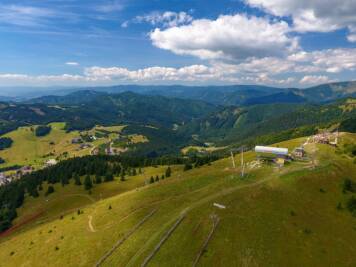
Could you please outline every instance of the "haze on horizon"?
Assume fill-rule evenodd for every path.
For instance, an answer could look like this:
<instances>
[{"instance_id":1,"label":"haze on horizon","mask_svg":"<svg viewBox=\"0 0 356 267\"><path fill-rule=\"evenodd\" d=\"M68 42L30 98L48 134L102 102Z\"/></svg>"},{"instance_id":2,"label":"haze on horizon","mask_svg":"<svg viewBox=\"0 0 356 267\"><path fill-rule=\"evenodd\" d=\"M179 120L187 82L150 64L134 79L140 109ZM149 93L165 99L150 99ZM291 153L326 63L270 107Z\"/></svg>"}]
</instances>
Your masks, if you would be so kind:
<instances>
[{"instance_id":1,"label":"haze on horizon","mask_svg":"<svg viewBox=\"0 0 356 267\"><path fill-rule=\"evenodd\" d=\"M44 1L26 0L3 0L0 5L0 60L0 87L23 86L27 87L74 86L90 86L124 84L182 84L186 85L257 84L282 87L304 87L336 81L355 80L356 64L356 2L352 0L331 0L326 2L321 0L223 0L219 1L207 0L182 1L108 0L90 0L84 5L80 0Z\"/></svg>"}]
</instances>

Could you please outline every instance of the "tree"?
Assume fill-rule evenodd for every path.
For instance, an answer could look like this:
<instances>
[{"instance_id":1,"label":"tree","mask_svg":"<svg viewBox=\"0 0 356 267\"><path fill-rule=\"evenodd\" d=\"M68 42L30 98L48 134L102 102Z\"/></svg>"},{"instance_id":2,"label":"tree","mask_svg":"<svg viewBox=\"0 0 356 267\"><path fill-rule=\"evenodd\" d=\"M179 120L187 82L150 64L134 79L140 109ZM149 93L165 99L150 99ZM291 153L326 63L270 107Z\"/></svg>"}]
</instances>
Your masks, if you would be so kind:
<instances>
[{"instance_id":1,"label":"tree","mask_svg":"<svg viewBox=\"0 0 356 267\"><path fill-rule=\"evenodd\" d=\"M150 180L150 184L154 183L155 182L153 176L151 176Z\"/></svg>"},{"instance_id":2,"label":"tree","mask_svg":"<svg viewBox=\"0 0 356 267\"><path fill-rule=\"evenodd\" d=\"M165 175L162 175L161 178L161 180L164 180L165 179Z\"/></svg>"},{"instance_id":3,"label":"tree","mask_svg":"<svg viewBox=\"0 0 356 267\"><path fill-rule=\"evenodd\" d=\"M125 176L123 171L120 176L120 180L123 181L125 181Z\"/></svg>"},{"instance_id":4,"label":"tree","mask_svg":"<svg viewBox=\"0 0 356 267\"><path fill-rule=\"evenodd\" d=\"M74 175L75 185L82 185L79 175L76 173Z\"/></svg>"},{"instance_id":5,"label":"tree","mask_svg":"<svg viewBox=\"0 0 356 267\"><path fill-rule=\"evenodd\" d=\"M159 180L159 176L157 174L156 177L155 181L158 182Z\"/></svg>"},{"instance_id":6,"label":"tree","mask_svg":"<svg viewBox=\"0 0 356 267\"><path fill-rule=\"evenodd\" d=\"M37 127L35 131L35 135L38 137L40 137L45 136L49 134L51 130L51 126L41 125Z\"/></svg>"},{"instance_id":7,"label":"tree","mask_svg":"<svg viewBox=\"0 0 356 267\"><path fill-rule=\"evenodd\" d=\"M135 168L133 168L132 172L132 176L136 176L137 174L137 172Z\"/></svg>"},{"instance_id":8,"label":"tree","mask_svg":"<svg viewBox=\"0 0 356 267\"><path fill-rule=\"evenodd\" d=\"M107 172L104 179L106 181L104 182L109 182L114 180L114 177L112 173L111 172Z\"/></svg>"},{"instance_id":9,"label":"tree","mask_svg":"<svg viewBox=\"0 0 356 267\"><path fill-rule=\"evenodd\" d=\"M187 171L192 169L192 165L190 163L186 163L184 166L184 171Z\"/></svg>"},{"instance_id":10,"label":"tree","mask_svg":"<svg viewBox=\"0 0 356 267\"><path fill-rule=\"evenodd\" d=\"M45 194L46 196L54 192L55 191L53 186L51 185L49 186L48 187L47 192Z\"/></svg>"},{"instance_id":11,"label":"tree","mask_svg":"<svg viewBox=\"0 0 356 267\"><path fill-rule=\"evenodd\" d=\"M171 176L171 170L170 165L166 170L165 175L167 178Z\"/></svg>"},{"instance_id":12,"label":"tree","mask_svg":"<svg viewBox=\"0 0 356 267\"><path fill-rule=\"evenodd\" d=\"M92 187L92 181L89 175L88 174L85 178L84 182L84 186L85 190L90 190Z\"/></svg>"},{"instance_id":13,"label":"tree","mask_svg":"<svg viewBox=\"0 0 356 267\"><path fill-rule=\"evenodd\" d=\"M61 182L62 186L66 186L64 185L69 184L69 182L67 177L64 173L61 178Z\"/></svg>"},{"instance_id":14,"label":"tree","mask_svg":"<svg viewBox=\"0 0 356 267\"><path fill-rule=\"evenodd\" d=\"M101 184L102 183L102 179L100 175L96 174L95 179L95 183L97 184Z\"/></svg>"}]
</instances>

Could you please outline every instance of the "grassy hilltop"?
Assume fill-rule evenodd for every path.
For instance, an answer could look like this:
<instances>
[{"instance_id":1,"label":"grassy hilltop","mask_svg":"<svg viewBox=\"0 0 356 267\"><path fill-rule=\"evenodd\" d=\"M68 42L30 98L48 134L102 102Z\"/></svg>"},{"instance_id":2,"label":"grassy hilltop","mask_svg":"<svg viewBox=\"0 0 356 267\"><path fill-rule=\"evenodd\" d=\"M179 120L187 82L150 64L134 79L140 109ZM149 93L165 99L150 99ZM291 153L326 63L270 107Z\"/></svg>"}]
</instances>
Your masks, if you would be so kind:
<instances>
[{"instance_id":1,"label":"grassy hilltop","mask_svg":"<svg viewBox=\"0 0 356 267\"><path fill-rule=\"evenodd\" d=\"M189 266L196 262L198 266L356 266L356 234L355 219L345 206L353 192L342 192L342 185L346 177L356 181L356 166L352 158L339 149L324 145L307 144L307 149L315 158L314 165L310 162L295 162L280 169L268 164L258 168L248 163L246 178L239 177L239 169L231 169L231 159L227 158L203 167L184 172L181 167L175 167L171 177L151 185L144 185L144 175L130 178L127 182L121 183L117 179L94 189L91 196L73 186L67 186L54 193L48 201L41 195L38 199L27 198L19 213L18 221L41 210L48 214L8 236L2 237L0 245L0 262L6 262L6 266L93 266L121 239L125 239L99 266L139 266L146 261L151 266L180 266ZM277 144L284 147L294 148L304 142L305 137ZM342 142L355 143L356 135L342 134ZM254 152L247 152L244 159L249 163L255 160ZM165 170L151 168L146 170L148 176ZM225 205L226 209L215 208L213 202ZM162 246L154 253L156 245L164 239ZM237 154L235 159L238 166L240 158ZM76 212L79 207L83 213ZM66 198L70 193L74 196Z\"/></svg>"},{"instance_id":2,"label":"grassy hilltop","mask_svg":"<svg viewBox=\"0 0 356 267\"><path fill-rule=\"evenodd\" d=\"M69 132L65 130L65 123L61 122L47 124L52 128L48 135L42 136L36 136L35 131L36 126L21 127L18 129L6 134L0 137L9 137L13 142L11 147L0 151L0 157L4 159L5 163L0 166L3 167L18 165L22 166L26 165L30 165L40 169L48 159L55 158L62 160L73 157L88 155L90 155L92 148L106 146L112 141L116 139L119 133L126 127L125 125L109 126L110 127L97 126L87 131L71 131ZM83 142L88 143L92 146L81 149L79 144L73 144L71 140L77 138L83 135L95 135L96 133L100 133L100 138L91 142ZM135 134L127 135L133 143L141 143L149 141L145 136ZM116 147L114 142L113 146Z\"/></svg>"}]
</instances>

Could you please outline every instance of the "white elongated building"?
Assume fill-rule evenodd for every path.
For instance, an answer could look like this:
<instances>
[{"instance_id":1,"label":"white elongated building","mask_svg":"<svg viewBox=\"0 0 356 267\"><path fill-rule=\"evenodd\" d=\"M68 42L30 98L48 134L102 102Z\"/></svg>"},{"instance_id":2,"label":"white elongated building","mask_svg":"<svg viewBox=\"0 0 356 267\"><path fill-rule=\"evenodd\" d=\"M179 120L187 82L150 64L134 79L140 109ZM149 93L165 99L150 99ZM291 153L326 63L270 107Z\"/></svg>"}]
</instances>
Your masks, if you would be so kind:
<instances>
[{"instance_id":1,"label":"white elongated building","mask_svg":"<svg viewBox=\"0 0 356 267\"><path fill-rule=\"evenodd\" d=\"M256 146L255 148L255 152L257 153L261 153L272 154L286 156L288 155L288 148L280 148L274 147L260 146Z\"/></svg>"}]
</instances>

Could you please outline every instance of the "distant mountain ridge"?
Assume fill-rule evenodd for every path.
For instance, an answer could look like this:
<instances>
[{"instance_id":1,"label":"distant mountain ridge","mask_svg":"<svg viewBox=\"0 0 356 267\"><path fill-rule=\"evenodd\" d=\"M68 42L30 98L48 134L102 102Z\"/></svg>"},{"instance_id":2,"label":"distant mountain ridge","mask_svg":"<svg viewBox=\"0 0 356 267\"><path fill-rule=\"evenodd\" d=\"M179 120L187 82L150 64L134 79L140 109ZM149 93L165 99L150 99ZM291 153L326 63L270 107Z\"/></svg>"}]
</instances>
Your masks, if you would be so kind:
<instances>
[{"instance_id":1,"label":"distant mountain ridge","mask_svg":"<svg viewBox=\"0 0 356 267\"><path fill-rule=\"evenodd\" d=\"M201 118L218 109L216 106L202 101L185 99L171 98L160 96L145 96L130 92L116 94L98 93L90 91L81 91L64 97L51 96L41 98L40 101L32 103L0 103L0 134L13 130L20 126L36 124L44 124L61 121L66 122L68 130L77 130L88 129L96 125L135 124L148 124L171 128L176 124L182 124L190 122L191 120Z\"/></svg>"},{"instance_id":2,"label":"distant mountain ridge","mask_svg":"<svg viewBox=\"0 0 356 267\"><path fill-rule=\"evenodd\" d=\"M345 82L325 84L303 89L292 88L284 89L272 87L256 85L209 86L182 86L178 85L166 86L158 86L122 85L106 87L95 87L79 88L75 91L65 95L58 96L54 95L41 97L28 100L26 103L65 104L80 104L92 101L98 96L106 94L116 94L126 92L132 92L145 95L166 96L164 97L198 100L210 103L216 105L222 105L226 106L233 105L247 105L277 103L301 103L305 102L318 103L327 102L343 98L356 96L356 81L351 82Z\"/></svg>"}]
</instances>

